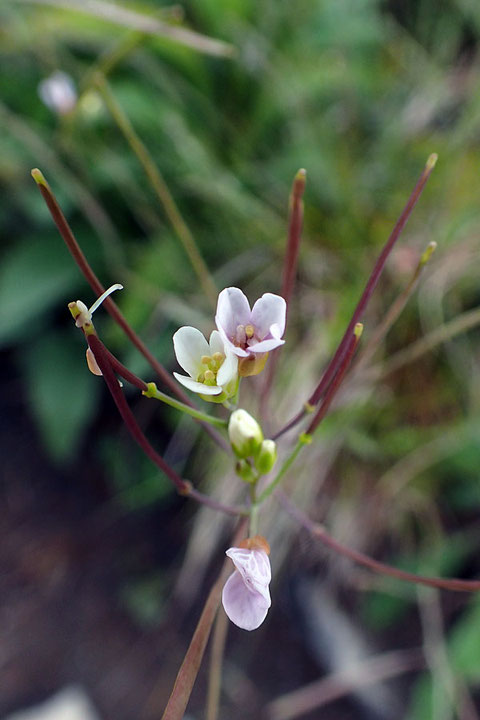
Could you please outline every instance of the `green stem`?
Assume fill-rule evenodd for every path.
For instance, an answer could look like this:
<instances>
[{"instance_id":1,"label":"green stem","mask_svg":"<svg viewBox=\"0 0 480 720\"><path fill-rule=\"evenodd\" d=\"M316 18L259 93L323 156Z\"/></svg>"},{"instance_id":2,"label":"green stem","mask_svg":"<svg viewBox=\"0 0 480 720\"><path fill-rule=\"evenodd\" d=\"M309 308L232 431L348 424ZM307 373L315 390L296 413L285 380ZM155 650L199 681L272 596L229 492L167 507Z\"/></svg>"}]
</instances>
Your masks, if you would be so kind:
<instances>
[{"instance_id":1,"label":"green stem","mask_svg":"<svg viewBox=\"0 0 480 720\"><path fill-rule=\"evenodd\" d=\"M259 504L256 498L256 489L257 481L250 486L250 497L251 503L249 525L249 536L252 537L258 533L258 518Z\"/></svg>"},{"instance_id":2,"label":"green stem","mask_svg":"<svg viewBox=\"0 0 480 720\"><path fill-rule=\"evenodd\" d=\"M213 279L190 230L183 218L165 181L158 168L153 161L146 147L134 129L130 121L116 100L105 79L101 74L96 74L95 79L95 84L115 122L123 134L140 163L151 185L162 205L166 215L182 245L200 282L203 290L215 308L218 293Z\"/></svg>"},{"instance_id":3,"label":"green stem","mask_svg":"<svg viewBox=\"0 0 480 720\"><path fill-rule=\"evenodd\" d=\"M311 436L304 433L302 433L299 438L292 452L284 462L277 475L271 483L267 486L256 500L256 506L261 505L272 493L279 484L299 454L304 445L311 443Z\"/></svg>"},{"instance_id":4,"label":"green stem","mask_svg":"<svg viewBox=\"0 0 480 720\"><path fill-rule=\"evenodd\" d=\"M142 394L147 397L159 400L170 406L175 408L180 411L185 413L198 420L220 427L225 428L227 425L227 420L215 417L189 406L181 402L158 390L154 382L147 383L147 390L144 390Z\"/></svg>"}]
</instances>

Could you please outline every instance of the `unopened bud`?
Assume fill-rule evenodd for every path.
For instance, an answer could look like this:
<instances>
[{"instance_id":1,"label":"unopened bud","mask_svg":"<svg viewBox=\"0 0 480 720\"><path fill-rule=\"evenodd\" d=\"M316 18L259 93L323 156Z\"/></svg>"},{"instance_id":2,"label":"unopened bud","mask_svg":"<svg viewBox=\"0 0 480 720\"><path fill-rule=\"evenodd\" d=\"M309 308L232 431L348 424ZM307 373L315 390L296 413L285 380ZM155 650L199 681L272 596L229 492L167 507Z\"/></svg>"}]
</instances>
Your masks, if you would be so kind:
<instances>
[{"instance_id":1,"label":"unopened bud","mask_svg":"<svg viewBox=\"0 0 480 720\"><path fill-rule=\"evenodd\" d=\"M260 446L255 457L255 465L258 471L262 474L267 474L272 470L277 458L277 454L276 445L274 441L270 439L265 439Z\"/></svg>"},{"instance_id":2,"label":"unopened bud","mask_svg":"<svg viewBox=\"0 0 480 720\"><path fill-rule=\"evenodd\" d=\"M249 483L254 483L258 480L257 474L252 467L249 461L242 459L237 461L235 469L237 474L244 482Z\"/></svg>"},{"instance_id":3,"label":"unopened bud","mask_svg":"<svg viewBox=\"0 0 480 720\"><path fill-rule=\"evenodd\" d=\"M228 428L229 438L233 449L236 455L241 459L246 458L255 454L259 448L263 440L263 433L261 428L257 421L248 413L244 409L234 410L230 417Z\"/></svg>"}]
</instances>

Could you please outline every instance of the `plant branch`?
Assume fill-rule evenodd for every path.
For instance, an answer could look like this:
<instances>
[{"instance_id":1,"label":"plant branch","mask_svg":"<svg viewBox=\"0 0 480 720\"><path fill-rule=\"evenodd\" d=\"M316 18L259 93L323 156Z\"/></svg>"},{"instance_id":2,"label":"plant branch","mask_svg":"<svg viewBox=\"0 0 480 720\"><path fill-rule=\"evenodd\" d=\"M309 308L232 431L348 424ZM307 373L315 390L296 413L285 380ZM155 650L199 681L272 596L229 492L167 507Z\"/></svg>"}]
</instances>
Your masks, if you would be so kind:
<instances>
[{"instance_id":1,"label":"plant branch","mask_svg":"<svg viewBox=\"0 0 480 720\"><path fill-rule=\"evenodd\" d=\"M370 298L377 284L386 262L393 248L408 220L421 194L437 160L437 154L432 154L428 159L424 169L402 212L377 260L360 299L356 307L351 319L334 355L326 369L319 383L308 400L308 405L316 405L328 387L344 357L350 337L354 327L364 313ZM276 439L298 424L306 415L305 406L273 437Z\"/></svg>"},{"instance_id":2,"label":"plant branch","mask_svg":"<svg viewBox=\"0 0 480 720\"><path fill-rule=\"evenodd\" d=\"M408 582L446 590L461 592L472 592L480 590L480 580L470 580L452 579L430 576L425 576L405 571L385 563L376 560L365 554L344 545L331 536L323 526L312 520L289 499L281 490L277 490L275 496L285 510L296 522L307 530L315 538L338 554L342 555L374 572Z\"/></svg>"},{"instance_id":3,"label":"plant branch","mask_svg":"<svg viewBox=\"0 0 480 720\"><path fill-rule=\"evenodd\" d=\"M42 195L60 234L77 265L97 297L104 293L105 289L90 266L73 233L51 189L42 172L38 169L33 169L31 173ZM187 395L180 389L178 385L162 365L149 350L143 342L131 327L111 297L107 297L103 304L107 311L124 332L132 343L147 360L162 381L185 404L193 407L193 404ZM223 439L214 429L207 426L203 426L205 430L219 447L228 452L228 447Z\"/></svg>"},{"instance_id":4,"label":"plant branch","mask_svg":"<svg viewBox=\"0 0 480 720\"><path fill-rule=\"evenodd\" d=\"M205 505L233 516L248 514L248 510L225 505L195 490L189 481L182 479L166 462L163 458L151 445L143 433L127 403L119 385L113 369L109 361L107 351L95 333L86 334L89 346L102 373L105 381L121 416L129 432L143 451L152 461L171 481L181 495L192 498Z\"/></svg>"}]
</instances>

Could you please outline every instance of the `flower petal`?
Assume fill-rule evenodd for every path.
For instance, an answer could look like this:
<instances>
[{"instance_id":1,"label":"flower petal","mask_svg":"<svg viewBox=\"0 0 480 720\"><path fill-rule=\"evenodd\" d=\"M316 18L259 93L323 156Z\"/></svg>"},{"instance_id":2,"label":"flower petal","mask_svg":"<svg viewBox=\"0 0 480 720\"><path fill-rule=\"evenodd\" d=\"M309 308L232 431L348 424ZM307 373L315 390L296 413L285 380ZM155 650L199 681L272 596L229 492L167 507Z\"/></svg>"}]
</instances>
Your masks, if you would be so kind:
<instances>
[{"instance_id":1,"label":"flower petal","mask_svg":"<svg viewBox=\"0 0 480 720\"><path fill-rule=\"evenodd\" d=\"M179 373L173 372L174 377L184 386L190 390L197 393L204 395L218 395L222 393L222 388L218 386L211 386L198 382L194 380L190 377L181 375Z\"/></svg>"},{"instance_id":2,"label":"flower petal","mask_svg":"<svg viewBox=\"0 0 480 720\"><path fill-rule=\"evenodd\" d=\"M225 354L224 342L222 337L218 330L213 330L210 336L209 341L210 351L209 349L209 354L212 355L217 352Z\"/></svg>"},{"instance_id":3,"label":"flower petal","mask_svg":"<svg viewBox=\"0 0 480 720\"><path fill-rule=\"evenodd\" d=\"M222 596L222 602L226 613L230 620L239 627L249 631L254 630L260 626L264 620L267 614L269 606L263 596L259 593L250 591L245 585L242 577L239 571L235 571L228 579L223 589Z\"/></svg>"},{"instance_id":4,"label":"flower petal","mask_svg":"<svg viewBox=\"0 0 480 720\"><path fill-rule=\"evenodd\" d=\"M241 575L246 588L251 592L260 593L270 607L271 601L268 586L271 579L271 571L270 562L267 554L264 550L237 548L234 547L227 550L226 555L232 559L237 570Z\"/></svg>"},{"instance_id":5,"label":"flower petal","mask_svg":"<svg viewBox=\"0 0 480 720\"><path fill-rule=\"evenodd\" d=\"M228 349L226 353L226 357L217 374L217 384L222 387L228 385L231 381L235 379L238 373L238 357Z\"/></svg>"},{"instance_id":6,"label":"flower petal","mask_svg":"<svg viewBox=\"0 0 480 720\"><path fill-rule=\"evenodd\" d=\"M250 352L255 354L258 353L264 353L269 352L274 349L284 344L285 342L284 340L275 338L270 338L272 339L267 339L255 344L255 343L249 346Z\"/></svg>"},{"instance_id":7,"label":"flower petal","mask_svg":"<svg viewBox=\"0 0 480 720\"><path fill-rule=\"evenodd\" d=\"M228 339L232 339L235 335L238 325L247 325L250 321L251 313L249 303L245 295L240 289L234 287L230 287L221 291L218 298L215 320L218 330L224 332ZM277 320L272 320L272 322L277 322Z\"/></svg>"},{"instance_id":8,"label":"flower petal","mask_svg":"<svg viewBox=\"0 0 480 720\"><path fill-rule=\"evenodd\" d=\"M275 337L281 338L284 333L286 318L286 303L283 297L270 293L266 293L256 301L253 307L251 315L251 320L256 330L258 336L262 341L269 333L273 334L271 326L275 325L279 327L275 329Z\"/></svg>"},{"instance_id":9,"label":"flower petal","mask_svg":"<svg viewBox=\"0 0 480 720\"><path fill-rule=\"evenodd\" d=\"M173 340L175 353L178 363L192 378L196 379L202 370L201 357L209 354L210 350L209 346L203 335L198 329L188 326L182 326L173 336Z\"/></svg>"}]
</instances>

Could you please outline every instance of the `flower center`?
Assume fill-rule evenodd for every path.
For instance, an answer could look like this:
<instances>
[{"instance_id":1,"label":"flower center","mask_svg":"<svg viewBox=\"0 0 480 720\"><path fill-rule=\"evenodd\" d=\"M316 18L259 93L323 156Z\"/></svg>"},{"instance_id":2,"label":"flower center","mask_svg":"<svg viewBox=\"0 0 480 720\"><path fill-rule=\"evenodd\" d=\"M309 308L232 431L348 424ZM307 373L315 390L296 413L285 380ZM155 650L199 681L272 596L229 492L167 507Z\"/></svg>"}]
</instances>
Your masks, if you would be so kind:
<instances>
[{"instance_id":1,"label":"flower center","mask_svg":"<svg viewBox=\"0 0 480 720\"><path fill-rule=\"evenodd\" d=\"M255 327L251 324L246 325L238 325L236 329L235 337L233 339L234 344L245 349L249 345L248 341L255 337Z\"/></svg>"},{"instance_id":2,"label":"flower center","mask_svg":"<svg viewBox=\"0 0 480 720\"><path fill-rule=\"evenodd\" d=\"M216 380L217 374L225 359L225 354L217 352L210 356L206 355L202 356L201 361L205 368L197 377L197 382L203 383L207 385L214 386L217 384Z\"/></svg>"}]
</instances>

